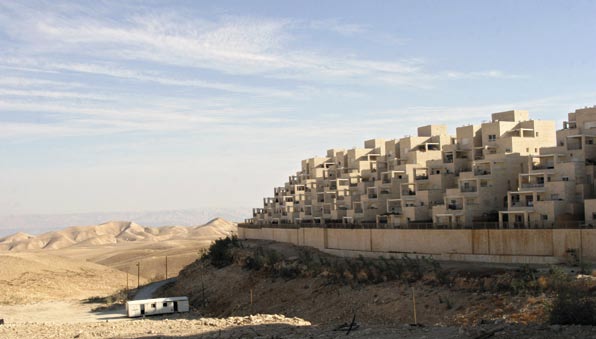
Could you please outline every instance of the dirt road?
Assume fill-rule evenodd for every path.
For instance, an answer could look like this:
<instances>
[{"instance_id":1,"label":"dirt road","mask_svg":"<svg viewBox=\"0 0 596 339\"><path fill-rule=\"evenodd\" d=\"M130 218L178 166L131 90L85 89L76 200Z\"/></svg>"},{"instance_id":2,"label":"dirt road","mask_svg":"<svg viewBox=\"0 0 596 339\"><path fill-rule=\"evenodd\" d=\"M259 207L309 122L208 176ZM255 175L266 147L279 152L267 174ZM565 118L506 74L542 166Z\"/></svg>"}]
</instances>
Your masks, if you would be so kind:
<instances>
[{"instance_id":1,"label":"dirt road","mask_svg":"<svg viewBox=\"0 0 596 339\"><path fill-rule=\"evenodd\" d=\"M172 278L164 280L163 280L151 283L141 288L135 295L134 300L138 300L147 299L153 298L153 296L158 289L163 286L169 283L172 283L176 281L176 278Z\"/></svg>"}]
</instances>

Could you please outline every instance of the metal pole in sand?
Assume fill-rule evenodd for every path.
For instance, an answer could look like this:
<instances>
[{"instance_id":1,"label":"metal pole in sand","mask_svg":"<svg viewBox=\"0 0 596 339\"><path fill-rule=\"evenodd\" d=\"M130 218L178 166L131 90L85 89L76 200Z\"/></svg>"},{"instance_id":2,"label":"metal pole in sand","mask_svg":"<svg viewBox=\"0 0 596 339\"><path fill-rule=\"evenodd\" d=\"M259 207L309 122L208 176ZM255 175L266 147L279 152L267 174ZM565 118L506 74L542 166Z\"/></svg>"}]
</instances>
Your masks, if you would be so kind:
<instances>
[{"instance_id":1,"label":"metal pole in sand","mask_svg":"<svg viewBox=\"0 0 596 339\"><path fill-rule=\"evenodd\" d=\"M253 289L250 289L250 312L252 316L253 310Z\"/></svg>"},{"instance_id":2,"label":"metal pole in sand","mask_svg":"<svg viewBox=\"0 0 596 339\"><path fill-rule=\"evenodd\" d=\"M414 324L417 325L417 318L416 305L415 294L414 287L412 287L412 296L413 308Z\"/></svg>"}]
</instances>

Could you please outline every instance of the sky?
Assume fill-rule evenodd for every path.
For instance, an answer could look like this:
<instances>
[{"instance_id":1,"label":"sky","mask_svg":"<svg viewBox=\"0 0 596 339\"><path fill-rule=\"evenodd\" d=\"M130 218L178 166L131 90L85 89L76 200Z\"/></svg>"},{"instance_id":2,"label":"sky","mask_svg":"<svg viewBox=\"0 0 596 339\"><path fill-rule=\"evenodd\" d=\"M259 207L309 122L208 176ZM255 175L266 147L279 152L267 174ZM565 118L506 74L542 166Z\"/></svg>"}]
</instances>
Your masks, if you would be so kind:
<instances>
[{"instance_id":1,"label":"sky","mask_svg":"<svg viewBox=\"0 0 596 339\"><path fill-rule=\"evenodd\" d=\"M290 176L300 169L301 159L324 155L327 149L361 147L365 139L378 138L392 139L414 134L419 125L445 123L453 134L457 126L489 120L491 113L512 109L529 109L532 118L556 120L559 125L572 110L596 104L596 1L248 1L17 1L0 1L0 216L10 215L142 211L229 207L245 210L245 217Z\"/></svg>"}]
</instances>

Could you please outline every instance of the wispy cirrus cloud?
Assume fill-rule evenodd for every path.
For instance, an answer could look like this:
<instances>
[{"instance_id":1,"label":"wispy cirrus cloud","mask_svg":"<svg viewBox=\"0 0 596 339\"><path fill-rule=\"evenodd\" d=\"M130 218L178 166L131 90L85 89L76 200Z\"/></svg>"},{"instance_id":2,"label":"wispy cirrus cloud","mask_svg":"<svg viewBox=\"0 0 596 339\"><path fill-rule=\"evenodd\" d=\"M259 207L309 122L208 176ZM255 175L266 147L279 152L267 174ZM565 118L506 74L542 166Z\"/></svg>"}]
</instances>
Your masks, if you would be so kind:
<instances>
[{"instance_id":1,"label":"wispy cirrus cloud","mask_svg":"<svg viewBox=\"0 0 596 339\"><path fill-rule=\"evenodd\" d=\"M113 64L67 63L46 62L34 59L0 58L5 65L26 64L30 70L38 71L69 72L75 72L114 77L115 78L125 79L156 83L168 86L179 86L212 89L229 92L248 94L259 96L281 97L290 98L295 96L295 92L280 90L280 89L255 86L245 86L232 83L208 81L199 79L186 79L179 77L168 76L155 71L149 72L124 68ZM6 82L6 84L12 85L16 82ZM22 84L28 83L24 78ZM45 83L49 85L53 83L49 82Z\"/></svg>"},{"instance_id":2,"label":"wispy cirrus cloud","mask_svg":"<svg viewBox=\"0 0 596 339\"><path fill-rule=\"evenodd\" d=\"M476 79L483 78L506 79L515 79L524 78L524 75L513 74L509 74L499 70L489 70L485 71L470 72L452 71L448 71L441 74L444 77L448 79Z\"/></svg>"},{"instance_id":3,"label":"wispy cirrus cloud","mask_svg":"<svg viewBox=\"0 0 596 339\"><path fill-rule=\"evenodd\" d=\"M114 60L142 60L160 64L211 70L232 75L255 75L277 78L316 82L350 82L354 84L382 82L389 85L423 87L433 73L426 69L424 60L408 58L388 60L376 60L357 55L347 55L343 53L336 55L294 46L294 30L297 25L308 26L314 29L325 29L344 34L361 34L369 30L361 25L341 22L336 19L313 21L309 23L299 23L290 19L280 19L226 16L213 20L199 20L187 18L183 15L170 13L162 14L149 11L145 14L132 16L120 21L106 20L87 15L66 20L57 15L39 13L29 8L27 17L17 18L25 22L18 24L29 33L23 36L31 43L43 42L37 47L53 53L73 53L77 55L87 55L87 47L93 46L93 56L101 56ZM473 78L495 78L508 76L505 72L496 70L474 72ZM446 76L452 79L458 79L466 76L464 72L450 71Z\"/></svg>"},{"instance_id":4,"label":"wispy cirrus cloud","mask_svg":"<svg viewBox=\"0 0 596 339\"><path fill-rule=\"evenodd\" d=\"M432 89L436 80L485 79L514 79L518 77L499 70L478 71L474 72L429 70L428 61L421 57L375 58L356 50L349 52L318 49L299 44L297 30L326 31L352 38L370 39L387 33L376 33L370 26L347 22L338 19L304 20L223 15L212 18L197 18L178 11L158 11L144 8L113 17L98 15L104 11L115 11L100 4L90 8L71 3L53 7L45 3L2 3L0 7L0 30L16 44L0 52L0 67L14 74L0 79L0 108L6 111L50 114L69 131L52 126L39 128L47 135L74 134L77 128L85 135L91 128L107 134L125 131L188 130L209 126L240 125L268 130L271 125L295 122L295 117L286 115L298 112L290 99L315 100L327 97L334 98L365 99L376 87ZM10 127L13 136L32 124L24 122ZM202 100L192 98L196 89ZM160 85L155 88L145 89L149 85Z\"/></svg>"}]
</instances>

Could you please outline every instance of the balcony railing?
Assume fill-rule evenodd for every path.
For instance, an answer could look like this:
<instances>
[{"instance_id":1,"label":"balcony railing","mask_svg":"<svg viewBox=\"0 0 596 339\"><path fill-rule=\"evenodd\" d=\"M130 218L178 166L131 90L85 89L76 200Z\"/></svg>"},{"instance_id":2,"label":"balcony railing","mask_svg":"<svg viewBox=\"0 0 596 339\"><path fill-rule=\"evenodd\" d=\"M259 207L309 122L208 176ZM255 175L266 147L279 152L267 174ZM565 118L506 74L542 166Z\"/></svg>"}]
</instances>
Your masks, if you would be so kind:
<instances>
[{"instance_id":1,"label":"balcony railing","mask_svg":"<svg viewBox=\"0 0 596 339\"><path fill-rule=\"evenodd\" d=\"M534 205L533 201L524 202L520 201L518 202L512 202L512 207L533 207Z\"/></svg>"},{"instance_id":2,"label":"balcony railing","mask_svg":"<svg viewBox=\"0 0 596 339\"><path fill-rule=\"evenodd\" d=\"M475 187L461 187L460 190L462 192L477 192L477 188Z\"/></svg>"},{"instance_id":3,"label":"balcony railing","mask_svg":"<svg viewBox=\"0 0 596 339\"><path fill-rule=\"evenodd\" d=\"M578 150L582 149L582 145L580 144L568 144L567 147L568 150Z\"/></svg>"},{"instance_id":4,"label":"balcony railing","mask_svg":"<svg viewBox=\"0 0 596 339\"><path fill-rule=\"evenodd\" d=\"M554 169L554 165L550 164L546 164L548 165L533 165L532 168L534 170L552 169Z\"/></svg>"},{"instance_id":5,"label":"balcony railing","mask_svg":"<svg viewBox=\"0 0 596 339\"><path fill-rule=\"evenodd\" d=\"M540 188L544 187L544 183L522 183L521 186L523 188Z\"/></svg>"},{"instance_id":6,"label":"balcony railing","mask_svg":"<svg viewBox=\"0 0 596 339\"><path fill-rule=\"evenodd\" d=\"M478 169L473 173L477 176L486 175L490 175L491 173L491 171L490 170L486 170Z\"/></svg>"}]
</instances>

